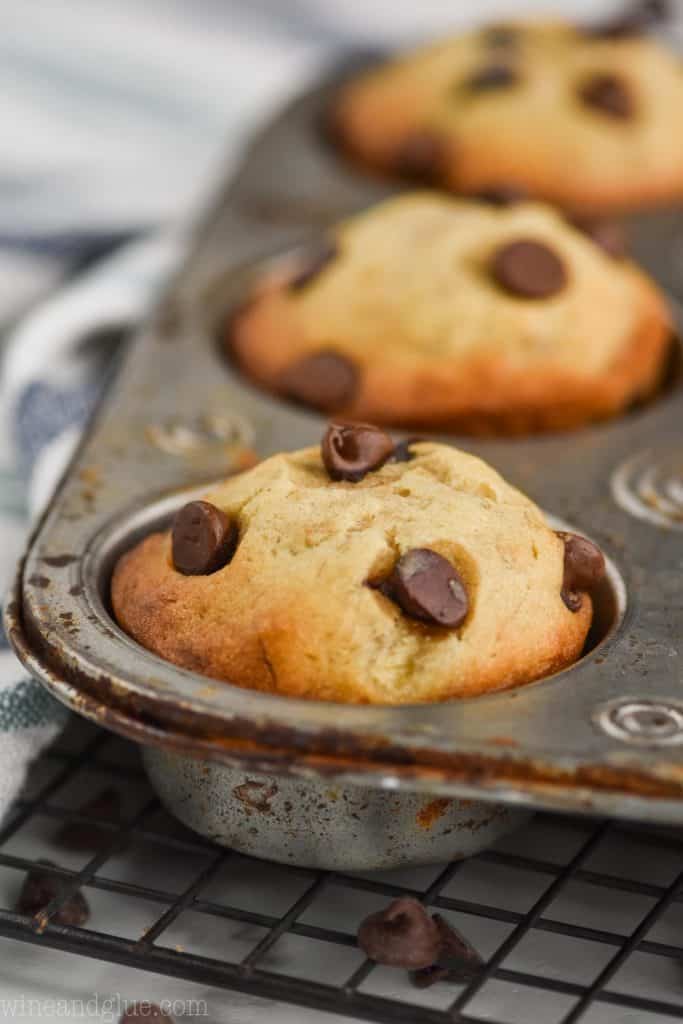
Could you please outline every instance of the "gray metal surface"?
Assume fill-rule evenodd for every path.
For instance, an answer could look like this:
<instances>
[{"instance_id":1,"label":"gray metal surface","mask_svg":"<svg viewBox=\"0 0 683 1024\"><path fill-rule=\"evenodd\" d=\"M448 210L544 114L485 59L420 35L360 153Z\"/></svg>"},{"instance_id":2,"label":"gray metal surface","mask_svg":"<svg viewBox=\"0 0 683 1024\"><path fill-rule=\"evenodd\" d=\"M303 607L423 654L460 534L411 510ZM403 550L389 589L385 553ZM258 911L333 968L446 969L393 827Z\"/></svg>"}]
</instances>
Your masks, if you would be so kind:
<instances>
[{"instance_id":1,"label":"gray metal surface","mask_svg":"<svg viewBox=\"0 0 683 1024\"><path fill-rule=\"evenodd\" d=\"M29 639L17 645L34 672L67 702L78 687L103 702L215 743L211 756L221 760L228 744L250 743L295 767L311 756L307 770L355 777L375 787L390 776L408 788L480 795L542 806L606 810L654 820L683 821L683 746L653 734L645 744L603 728L600 710L615 700L674 702L683 694L681 671L681 538L673 515L642 517L615 498L614 479L641 452L655 465L679 445L683 398L679 380L656 402L621 419L577 432L511 441L447 440L482 456L545 508L597 540L622 574L629 607L618 629L578 664L554 678L513 691L472 700L397 708L330 705L245 691L183 671L138 648L108 617L103 581L112 558L149 524L149 503L181 487L192 487L242 466L247 442L260 456L320 441L324 420L255 391L234 374L219 355L216 333L265 261L290 254L320 226L388 191L385 184L367 180L341 163L318 133L328 91L322 88L295 104L252 148L235 183L200 227L194 252L158 310L129 349L125 363L31 547L21 581L21 608L11 606L7 625ZM683 291L672 255L681 242L683 219L679 213L660 213L635 219L631 228L636 250L665 285Z\"/></svg>"},{"instance_id":2,"label":"gray metal surface","mask_svg":"<svg viewBox=\"0 0 683 1024\"><path fill-rule=\"evenodd\" d=\"M205 761L153 746L145 746L142 755L151 781L167 809L193 830L222 845L250 855L287 864L327 870L360 871L386 869L467 858L527 822L531 812L476 800L427 796L408 792L343 784L331 780L305 779L248 771L223 764Z\"/></svg>"}]
</instances>

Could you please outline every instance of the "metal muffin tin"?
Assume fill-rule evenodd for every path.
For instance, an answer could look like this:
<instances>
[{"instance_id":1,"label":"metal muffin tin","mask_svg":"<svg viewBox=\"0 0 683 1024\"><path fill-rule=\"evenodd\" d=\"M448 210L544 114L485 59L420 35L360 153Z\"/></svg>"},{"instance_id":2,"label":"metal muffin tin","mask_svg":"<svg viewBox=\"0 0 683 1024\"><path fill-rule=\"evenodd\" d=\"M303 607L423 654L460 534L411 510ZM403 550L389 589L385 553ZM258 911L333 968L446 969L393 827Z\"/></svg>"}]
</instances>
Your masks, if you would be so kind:
<instances>
[{"instance_id":1,"label":"metal muffin tin","mask_svg":"<svg viewBox=\"0 0 683 1024\"><path fill-rule=\"evenodd\" d=\"M262 393L241 379L221 356L218 339L222 326L249 290L249 283L278 260L295 260L329 223L396 190L350 166L330 146L321 127L338 75L293 104L253 143L238 174L199 225L189 258L152 316L126 350L123 364L30 545L6 612L7 632L24 663L55 695L78 711L149 746L146 760L167 804L196 829L252 852L273 855L272 838L251 846L245 829L216 826L218 786L228 795L265 772L291 785L367 791L392 790L416 821L415 799L462 798L525 807L601 812L657 822L683 822L683 675L681 664L683 609L683 454L680 447L683 389L677 377L657 400L623 418L575 432L511 440L440 437L484 457L549 512L599 542L611 562L610 576L599 597L593 648L575 666L547 680L500 694L433 705L370 707L297 700L244 690L177 668L138 646L115 625L108 608L109 573L120 552L168 517L193 491L244 466L251 458L320 442L325 420ZM674 210L631 218L632 249L669 292L683 293L683 216ZM393 857L376 829L365 865L426 859L419 842ZM325 856L298 851L303 861L325 864ZM332 828L318 846L340 841Z\"/></svg>"}]
</instances>

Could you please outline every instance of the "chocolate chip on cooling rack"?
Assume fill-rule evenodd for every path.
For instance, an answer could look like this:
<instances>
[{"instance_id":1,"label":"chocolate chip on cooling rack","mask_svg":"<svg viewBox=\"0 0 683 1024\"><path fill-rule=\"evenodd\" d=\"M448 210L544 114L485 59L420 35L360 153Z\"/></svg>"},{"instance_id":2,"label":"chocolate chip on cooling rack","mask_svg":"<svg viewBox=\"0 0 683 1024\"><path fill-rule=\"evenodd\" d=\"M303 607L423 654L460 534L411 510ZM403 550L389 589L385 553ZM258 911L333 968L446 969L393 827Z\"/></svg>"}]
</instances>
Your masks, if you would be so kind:
<instances>
[{"instance_id":1,"label":"chocolate chip on cooling rack","mask_svg":"<svg viewBox=\"0 0 683 1024\"><path fill-rule=\"evenodd\" d=\"M567 274L564 264L560 258L549 246L535 240L521 239L503 245L495 252L491 265L492 275L497 284L511 294L521 297L534 299L547 298L554 295L563 289L567 282Z\"/></svg>"},{"instance_id":2,"label":"chocolate chip on cooling rack","mask_svg":"<svg viewBox=\"0 0 683 1024\"><path fill-rule=\"evenodd\" d=\"M487 64L476 71L463 81L463 86L468 92L475 93L485 92L508 88L516 84L519 80L519 73L514 67L506 63Z\"/></svg>"},{"instance_id":3,"label":"chocolate chip on cooling rack","mask_svg":"<svg viewBox=\"0 0 683 1024\"><path fill-rule=\"evenodd\" d=\"M419 988L426 988L440 981L461 982L468 981L480 971L484 962L481 956L462 934L455 929L439 914L435 914L432 918L439 931L440 945L435 963L412 974L412 983Z\"/></svg>"},{"instance_id":4,"label":"chocolate chip on cooling rack","mask_svg":"<svg viewBox=\"0 0 683 1024\"><path fill-rule=\"evenodd\" d=\"M185 505L175 515L172 530L172 557L175 568L184 575L208 575L224 567L230 560L234 552L237 541L237 527L223 511L207 501L194 501Z\"/></svg>"},{"instance_id":5,"label":"chocolate chip on cooling rack","mask_svg":"<svg viewBox=\"0 0 683 1024\"><path fill-rule=\"evenodd\" d=\"M70 882L68 878L50 873L49 869L57 866L49 860L40 860L27 874L16 904L16 911L21 915L32 916L44 910L53 899L65 896L69 890ZM67 897L51 919L55 923L67 926L83 926L90 918L90 910L87 901L80 891L76 890Z\"/></svg>"},{"instance_id":6,"label":"chocolate chip on cooling rack","mask_svg":"<svg viewBox=\"0 0 683 1024\"><path fill-rule=\"evenodd\" d=\"M119 1019L119 1024L153 1024L174 1024L173 1018L156 1004L145 1001L139 1001L128 1007Z\"/></svg>"},{"instance_id":7,"label":"chocolate chip on cooling rack","mask_svg":"<svg viewBox=\"0 0 683 1024\"><path fill-rule=\"evenodd\" d=\"M522 187L511 183L500 182L486 187L475 194L474 198L491 205L503 207L512 205L524 201L529 198L529 192Z\"/></svg>"},{"instance_id":8,"label":"chocolate chip on cooling rack","mask_svg":"<svg viewBox=\"0 0 683 1024\"><path fill-rule=\"evenodd\" d=\"M425 129L415 132L404 139L394 155L394 170L400 176L415 182L432 183L438 180L443 163L444 155L444 148L442 138L435 133Z\"/></svg>"},{"instance_id":9,"label":"chocolate chip on cooling rack","mask_svg":"<svg viewBox=\"0 0 683 1024\"><path fill-rule=\"evenodd\" d=\"M289 289L295 291L300 291L313 281L339 255L339 249L334 241L325 241L317 248L311 251L303 258L301 267L296 275L289 280Z\"/></svg>"},{"instance_id":10,"label":"chocolate chip on cooling rack","mask_svg":"<svg viewBox=\"0 0 683 1024\"><path fill-rule=\"evenodd\" d=\"M586 106L612 118L626 120L634 116L635 106L632 94L627 82L618 75L604 72L596 72L581 83L578 90L579 97Z\"/></svg>"},{"instance_id":11,"label":"chocolate chip on cooling rack","mask_svg":"<svg viewBox=\"0 0 683 1024\"><path fill-rule=\"evenodd\" d=\"M604 578L606 569L604 556L598 547L586 538L572 533L557 530L557 534L564 544L564 572L561 596L566 606L573 612L578 611L582 604L582 593L591 590Z\"/></svg>"},{"instance_id":12,"label":"chocolate chip on cooling rack","mask_svg":"<svg viewBox=\"0 0 683 1024\"><path fill-rule=\"evenodd\" d=\"M608 255L615 259L624 259L628 254L628 243L624 225L616 219L584 216L574 216L570 218L570 223L588 237Z\"/></svg>"},{"instance_id":13,"label":"chocolate chip on cooling rack","mask_svg":"<svg viewBox=\"0 0 683 1024\"><path fill-rule=\"evenodd\" d=\"M323 350L303 357L285 369L280 379L280 388L284 395L293 400L321 411L331 413L343 408L353 400L357 391L359 382L359 371L350 359L332 350Z\"/></svg>"},{"instance_id":14,"label":"chocolate chip on cooling rack","mask_svg":"<svg viewBox=\"0 0 683 1024\"><path fill-rule=\"evenodd\" d=\"M55 836L55 841L61 846L72 850L91 851L100 847L113 833L99 825L97 820L90 821L66 821ZM96 819L115 825L121 824L121 802L119 792L112 787L105 789L94 798L83 805L78 812L83 818Z\"/></svg>"},{"instance_id":15,"label":"chocolate chip on cooling rack","mask_svg":"<svg viewBox=\"0 0 683 1024\"><path fill-rule=\"evenodd\" d=\"M466 618L469 608L469 601L464 584L459 574L449 561L429 548L416 548L408 551L398 560L389 576L377 587L383 594L397 604L406 615L428 624L454 629L460 626Z\"/></svg>"},{"instance_id":16,"label":"chocolate chip on cooling rack","mask_svg":"<svg viewBox=\"0 0 683 1024\"><path fill-rule=\"evenodd\" d=\"M369 424L357 423L340 423L334 422L329 425L322 442L321 451L323 462L331 479L338 481L359 482L370 472L380 468L390 457L395 449L392 439L382 430Z\"/></svg>"},{"instance_id":17,"label":"chocolate chip on cooling rack","mask_svg":"<svg viewBox=\"0 0 683 1024\"><path fill-rule=\"evenodd\" d=\"M360 925L357 938L359 946L369 959L381 964L415 970L426 967L434 963L438 955L441 943L439 929L422 904L412 898L401 898L395 900L385 909L369 916Z\"/></svg>"},{"instance_id":18,"label":"chocolate chip on cooling rack","mask_svg":"<svg viewBox=\"0 0 683 1024\"><path fill-rule=\"evenodd\" d=\"M640 35L671 16L672 6L669 0L637 0L624 10L611 18L586 27L583 31L584 35L597 39L617 39Z\"/></svg>"}]
</instances>

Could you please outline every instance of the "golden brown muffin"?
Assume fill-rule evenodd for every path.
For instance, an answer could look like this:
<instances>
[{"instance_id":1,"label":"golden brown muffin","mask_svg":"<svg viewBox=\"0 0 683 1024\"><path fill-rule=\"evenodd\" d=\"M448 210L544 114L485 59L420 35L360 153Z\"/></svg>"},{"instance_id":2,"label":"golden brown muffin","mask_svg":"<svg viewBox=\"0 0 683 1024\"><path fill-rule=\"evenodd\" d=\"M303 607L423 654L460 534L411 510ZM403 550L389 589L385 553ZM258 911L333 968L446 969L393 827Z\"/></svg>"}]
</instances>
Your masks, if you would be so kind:
<instances>
[{"instance_id":1,"label":"golden brown muffin","mask_svg":"<svg viewBox=\"0 0 683 1024\"><path fill-rule=\"evenodd\" d=\"M666 303L654 284L631 262L611 256L551 208L533 202L500 207L421 191L388 200L340 225L324 252L310 254L311 263L285 281L280 277L264 283L232 320L225 342L236 364L260 386L328 413L395 426L456 430L468 433L515 433L574 427L615 414L657 388L672 332Z\"/></svg>"},{"instance_id":2,"label":"golden brown muffin","mask_svg":"<svg viewBox=\"0 0 683 1024\"><path fill-rule=\"evenodd\" d=\"M445 445L423 442L397 445L377 427L332 424L321 447L276 456L213 489L204 502L192 502L178 512L172 531L150 535L119 560L112 582L113 609L120 626L144 646L176 664L242 687L285 695L342 702L398 704L471 696L525 683L570 665L581 653L592 619L592 602L586 592L604 573L604 559L590 541L552 531L540 510L480 459Z\"/></svg>"},{"instance_id":3,"label":"golden brown muffin","mask_svg":"<svg viewBox=\"0 0 683 1024\"><path fill-rule=\"evenodd\" d=\"M637 31L647 18L646 3L622 20L583 29L561 21L531 21L492 26L452 37L373 70L342 88L333 112L334 130L341 144L370 168L469 194L512 187L574 209L625 208L678 199L683 195L683 140L677 126L683 101L683 74L679 57Z\"/></svg>"}]
</instances>

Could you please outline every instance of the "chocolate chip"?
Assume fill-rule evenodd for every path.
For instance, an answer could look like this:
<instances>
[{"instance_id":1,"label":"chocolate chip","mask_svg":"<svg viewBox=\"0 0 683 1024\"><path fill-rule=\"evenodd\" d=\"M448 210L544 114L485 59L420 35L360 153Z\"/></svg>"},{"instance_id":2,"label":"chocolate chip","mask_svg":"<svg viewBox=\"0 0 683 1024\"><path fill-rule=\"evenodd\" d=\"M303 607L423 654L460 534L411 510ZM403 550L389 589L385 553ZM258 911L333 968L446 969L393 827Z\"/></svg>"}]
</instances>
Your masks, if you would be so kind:
<instances>
[{"instance_id":1,"label":"chocolate chip","mask_svg":"<svg viewBox=\"0 0 683 1024\"><path fill-rule=\"evenodd\" d=\"M405 138L394 155L394 170L398 175L412 181L424 183L433 183L439 180L444 161L444 146L441 137L427 129L413 133Z\"/></svg>"},{"instance_id":2,"label":"chocolate chip","mask_svg":"<svg viewBox=\"0 0 683 1024\"><path fill-rule=\"evenodd\" d=\"M411 446L424 440L418 436L405 439L399 442L395 445L393 453L390 458L390 462L400 463L409 462L416 458L416 454L411 451Z\"/></svg>"},{"instance_id":3,"label":"chocolate chip","mask_svg":"<svg viewBox=\"0 0 683 1024\"><path fill-rule=\"evenodd\" d=\"M359 373L354 364L346 357L332 350L323 350L304 357L288 367L281 376L280 385L282 392L292 400L325 412L331 413L343 408L353 400L359 385Z\"/></svg>"},{"instance_id":4,"label":"chocolate chip","mask_svg":"<svg viewBox=\"0 0 683 1024\"><path fill-rule=\"evenodd\" d=\"M567 282L567 274L564 264L554 251L544 244L530 239L522 239L504 245L495 252L491 265L491 272L496 283L511 294L526 298L547 298L561 291Z\"/></svg>"},{"instance_id":5,"label":"chocolate chip","mask_svg":"<svg viewBox=\"0 0 683 1024\"><path fill-rule=\"evenodd\" d=\"M476 93L508 88L516 84L519 80L519 74L515 68L508 64L501 63L487 65L476 71L464 81L463 86L468 92Z\"/></svg>"},{"instance_id":6,"label":"chocolate chip","mask_svg":"<svg viewBox=\"0 0 683 1024\"><path fill-rule=\"evenodd\" d=\"M156 1004L145 1001L141 1001L135 1003L126 1009L119 1020L119 1024L150 1024L174 1024L172 1017L164 1011Z\"/></svg>"},{"instance_id":7,"label":"chocolate chip","mask_svg":"<svg viewBox=\"0 0 683 1024\"><path fill-rule=\"evenodd\" d=\"M493 48L502 47L510 47L515 45L519 41L521 33L517 26L500 23L487 26L482 30L482 38L485 45Z\"/></svg>"},{"instance_id":8,"label":"chocolate chip","mask_svg":"<svg viewBox=\"0 0 683 1024\"><path fill-rule=\"evenodd\" d=\"M325 241L316 249L311 251L304 257L302 267L299 271L289 282L289 289L293 291L299 291L312 282L339 254L338 246L333 241Z\"/></svg>"},{"instance_id":9,"label":"chocolate chip","mask_svg":"<svg viewBox=\"0 0 683 1024\"><path fill-rule=\"evenodd\" d=\"M449 969L436 963L415 972L411 975L411 980L414 986L419 989L425 989L442 981L452 981L461 980L451 976Z\"/></svg>"},{"instance_id":10,"label":"chocolate chip","mask_svg":"<svg viewBox=\"0 0 683 1024\"><path fill-rule=\"evenodd\" d=\"M635 114L635 107L632 95L626 82L620 77L614 74L597 72L591 76L580 85L578 94L583 103L593 109L610 117L618 119L629 119Z\"/></svg>"},{"instance_id":11,"label":"chocolate chip","mask_svg":"<svg viewBox=\"0 0 683 1024\"><path fill-rule=\"evenodd\" d=\"M570 217L570 223L588 237L608 255L615 259L624 259L628 254L628 244L624 227L622 223L616 220L604 218L580 216Z\"/></svg>"},{"instance_id":12,"label":"chocolate chip","mask_svg":"<svg viewBox=\"0 0 683 1024\"><path fill-rule=\"evenodd\" d=\"M459 574L449 561L429 548L416 548L408 551L397 562L388 578L378 586L380 591L398 605L406 615L426 623L454 629L460 626L468 615L469 603L464 584Z\"/></svg>"},{"instance_id":13,"label":"chocolate chip","mask_svg":"<svg viewBox=\"0 0 683 1024\"><path fill-rule=\"evenodd\" d=\"M185 505L175 515L172 530L172 553L174 568L185 575L208 575L220 569L231 560L237 541L237 527L224 512L207 501L194 501Z\"/></svg>"},{"instance_id":14,"label":"chocolate chip","mask_svg":"<svg viewBox=\"0 0 683 1024\"><path fill-rule=\"evenodd\" d=\"M582 594L570 591L563 587L561 591L561 596L565 605L571 612L575 613L579 611L582 606L583 602Z\"/></svg>"},{"instance_id":15,"label":"chocolate chip","mask_svg":"<svg viewBox=\"0 0 683 1024\"><path fill-rule=\"evenodd\" d=\"M386 909L370 915L361 923L358 933L358 945L370 960L389 966L403 967L412 970L430 966L437 957L440 945L439 929L420 903L412 898L401 898L393 901Z\"/></svg>"},{"instance_id":16,"label":"chocolate chip","mask_svg":"<svg viewBox=\"0 0 683 1024\"><path fill-rule=\"evenodd\" d=\"M383 431L369 424L331 423L324 436L321 447L321 451L323 462L331 479L352 482L359 482L370 472L379 468L387 461L394 451L393 440Z\"/></svg>"},{"instance_id":17,"label":"chocolate chip","mask_svg":"<svg viewBox=\"0 0 683 1024\"><path fill-rule=\"evenodd\" d=\"M479 191L474 197L480 201L493 205L502 207L512 205L529 199L529 192L520 186L500 182L502 183L494 184Z\"/></svg>"},{"instance_id":18,"label":"chocolate chip","mask_svg":"<svg viewBox=\"0 0 683 1024\"><path fill-rule=\"evenodd\" d=\"M605 574L605 560L601 551L593 542L582 536L562 531L558 533L565 545L564 567L565 571L564 581L570 590L587 590L593 587L603 579Z\"/></svg>"},{"instance_id":19,"label":"chocolate chip","mask_svg":"<svg viewBox=\"0 0 683 1024\"><path fill-rule=\"evenodd\" d=\"M426 988L440 981L461 982L471 980L483 966L484 961L475 948L439 914L435 914L432 918L439 931L440 947L435 963L414 973L412 977L413 984L419 988Z\"/></svg>"},{"instance_id":20,"label":"chocolate chip","mask_svg":"<svg viewBox=\"0 0 683 1024\"><path fill-rule=\"evenodd\" d=\"M60 828L55 837L55 841L63 847L78 851L90 851L98 849L114 833L110 830L101 828L96 821L86 822L68 821ZM97 796L83 805L78 812L84 818L98 819L116 825L121 823L121 802L119 792L111 787L104 790Z\"/></svg>"},{"instance_id":21,"label":"chocolate chip","mask_svg":"<svg viewBox=\"0 0 683 1024\"><path fill-rule=\"evenodd\" d=\"M68 878L53 874L37 866L29 871L26 877L16 904L16 912L31 917L44 910L53 899L65 897L71 884ZM81 926L87 922L90 916L90 911L86 899L80 891L76 890L67 897L51 919L54 923L70 926ZM46 868L57 866L49 860L41 860L36 863Z\"/></svg>"},{"instance_id":22,"label":"chocolate chip","mask_svg":"<svg viewBox=\"0 0 683 1024\"><path fill-rule=\"evenodd\" d=\"M566 606L573 612L578 611L582 603L582 592L590 591L604 578L606 569L604 556L598 547L586 538L572 533L557 530L557 534L564 544L564 571L561 595Z\"/></svg>"},{"instance_id":23,"label":"chocolate chip","mask_svg":"<svg viewBox=\"0 0 683 1024\"><path fill-rule=\"evenodd\" d=\"M598 39L617 39L640 35L658 23L666 20L672 15L671 3L666 0L637 0L633 4L621 13L602 22L586 27L583 31L584 35Z\"/></svg>"}]
</instances>

